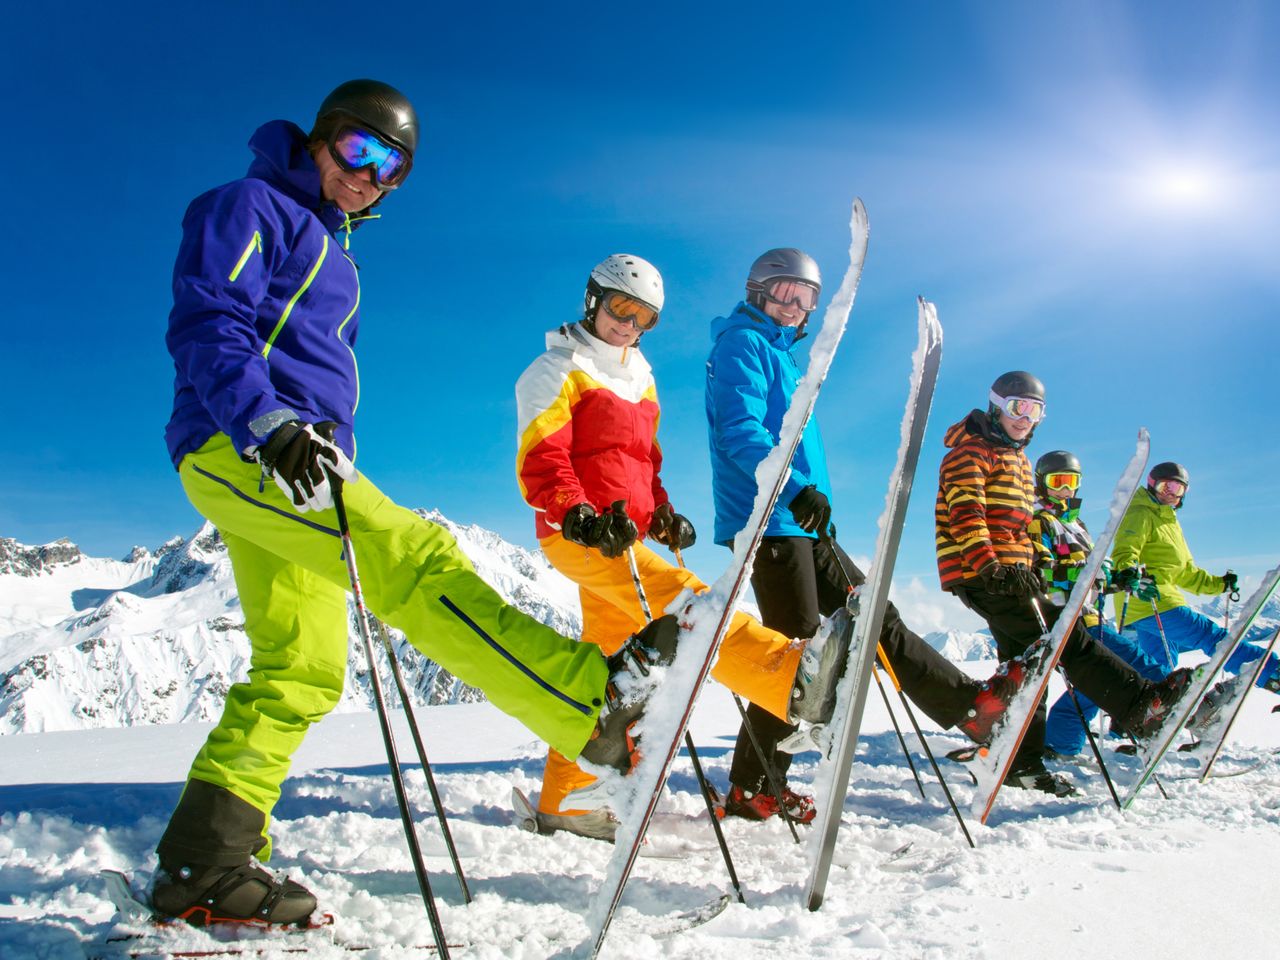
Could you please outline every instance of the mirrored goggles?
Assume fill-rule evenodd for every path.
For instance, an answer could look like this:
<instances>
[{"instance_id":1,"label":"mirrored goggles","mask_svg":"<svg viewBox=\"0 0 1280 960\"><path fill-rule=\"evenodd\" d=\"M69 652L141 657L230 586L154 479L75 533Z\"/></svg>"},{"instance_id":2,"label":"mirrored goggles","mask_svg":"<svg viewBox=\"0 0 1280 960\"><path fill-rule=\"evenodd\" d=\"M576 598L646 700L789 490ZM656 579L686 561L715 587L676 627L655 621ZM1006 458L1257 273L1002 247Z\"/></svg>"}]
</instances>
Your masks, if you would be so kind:
<instances>
[{"instance_id":1,"label":"mirrored goggles","mask_svg":"<svg viewBox=\"0 0 1280 960\"><path fill-rule=\"evenodd\" d=\"M648 331L655 326L659 318L659 312L649 305L639 300L617 291L607 291L602 301L602 307L614 319L622 323L630 323L641 331Z\"/></svg>"},{"instance_id":2,"label":"mirrored goggles","mask_svg":"<svg viewBox=\"0 0 1280 960\"><path fill-rule=\"evenodd\" d=\"M1043 419L1045 412L1045 405L1043 401L1036 398L1014 397L1001 397L993 392L989 394L991 403L1012 419L1027 419L1034 423L1038 423Z\"/></svg>"},{"instance_id":3,"label":"mirrored goggles","mask_svg":"<svg viewBox=\"0 0 1280 960\"><path fill-rule=\"evenodd\" d=\"M786 279L779 279L770 282L764 289L763 294L766 299L784 307L793 305L808 313L816 308L820 292L819 288L802 281Z\"/></svg>"},{"instance_id":4,"label":"mirrored goggles","mask_svg":"<svg viewBox=\"0 0 1280 960\"><path fill-rule=\"evenodd\" d=\"M1156 482L1155 487L1159 493L1172 496L1181 497L1186 494L1187 486L1182 480L1173 479L1166 479Z\"/></svg>"},{"instance_id":5,"label":"mirrored goggles","mask_svg":"<svg viewBox=\"0 0 1280 960\"><path fill-rule=\"evenodd\" d=\"M408 154L399 148L389 144L370 131L354 126L344 126L339 128L329 142L330 153L338 164L348 171L358 172L371 167L377 186L384 190L396 189L404 180L413 164Z\"/></svg>"},{"instance_id":6,"label":"mirrored goggles","mask_svg":"<svg viewBox=\"0 0 1280 960\"><path fill-rule=\"evenodd\" d=\"M1047 489L1053 489L1068 488L1074 491L1078 489L1081 481L1081 474L1072 472L1057 472L1046 474L1044 483Z\"/></svg>"}]
</instances>

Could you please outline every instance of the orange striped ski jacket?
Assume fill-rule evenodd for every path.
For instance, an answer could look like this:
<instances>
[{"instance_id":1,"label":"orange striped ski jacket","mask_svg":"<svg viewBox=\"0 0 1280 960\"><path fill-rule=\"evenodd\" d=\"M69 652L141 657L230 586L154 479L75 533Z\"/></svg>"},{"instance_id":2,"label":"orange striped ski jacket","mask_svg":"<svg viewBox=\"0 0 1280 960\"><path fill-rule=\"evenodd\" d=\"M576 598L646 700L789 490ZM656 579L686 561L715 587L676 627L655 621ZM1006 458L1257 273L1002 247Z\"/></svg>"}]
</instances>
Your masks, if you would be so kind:
<instances>
[{"instance_id":1,"label":"orange striped ski jacket","mask_svg":"<svg viewBox=\"0 0 1280 960\"><path fill-rule=\"evenodd\" d=\"M993 430L987 413L976 409L963 420L949 427L944 442L950 449L942 460L935 511L937 561L943 589L949 590L976 578L979 570L993 560L1008 565L1019 563L1034 565L1034 549L1027 530L1034 508L1033 469L1023 450Z\"/></svg>"}]
</instances>

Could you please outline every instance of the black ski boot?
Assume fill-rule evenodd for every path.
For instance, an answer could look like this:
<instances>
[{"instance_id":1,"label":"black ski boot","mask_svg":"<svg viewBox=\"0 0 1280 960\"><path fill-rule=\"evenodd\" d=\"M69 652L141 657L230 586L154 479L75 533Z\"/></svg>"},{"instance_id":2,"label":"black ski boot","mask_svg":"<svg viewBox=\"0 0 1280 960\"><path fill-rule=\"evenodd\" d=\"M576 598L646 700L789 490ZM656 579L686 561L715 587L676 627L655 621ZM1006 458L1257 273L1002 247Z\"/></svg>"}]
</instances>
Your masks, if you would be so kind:
<instances>
[{"instance_id":1,"label":"black ski boot","mask_svg":"<svg viewBox=\"0 0 1280 960\"><path fill-rule=\"evenodd\" d=\"M1192 679L1192 671L1187 668L1180 668L1173 671L1158 683L1150 684L1141 695L1134 707L1118 726L1140 740L1147 739L1155 733L1168 713L1187 691Z\"/></svg>"},{"instance_id":2,"label":"black ski boot","mask_svg":"<svg viewBox=\"0 0 1280 960\"><path fill-rule=\"evenodd\" d=\"M316 906L316 899L307 889L290 879L279 880L254 861L233 867L192 864L172 864L162 861L151 895L151 906L158 914L183 920L197 927L220 922L273 924L306 926Z\"/></svg>"},{"instance_id":3,"label":"black ski boot","mask_svg":"<svg viewBox=\"0 0 1280 960\"><path fill-rule=\"evenodd\" d=\"M591 738L582 749L581 756L592 764L611 767L626 775L633 769L639 758L637 743L630 731L643 715L648 700L656 688L656 678L651 677L651 668L669 665L673 661L679 636L679 624L675 615L666 615L651 622L640 632L630 637L618 651L608 658L610 674L606 683L605 702Z\"/></svg>"},{"instance_id":4,"label":"black ski boot","mask_svg":"<svg viewBox=\"0 0 1280 960\"><path fill-rule=\"evenodd\" d=\"M1077 791L1073 783L1064 776L1051 772L1041 763L1033 766L1011 771L1006 780L1007 784L1016 788L1039 791L1060 798L1076 795Z\"/></svg>"}]
</instances>

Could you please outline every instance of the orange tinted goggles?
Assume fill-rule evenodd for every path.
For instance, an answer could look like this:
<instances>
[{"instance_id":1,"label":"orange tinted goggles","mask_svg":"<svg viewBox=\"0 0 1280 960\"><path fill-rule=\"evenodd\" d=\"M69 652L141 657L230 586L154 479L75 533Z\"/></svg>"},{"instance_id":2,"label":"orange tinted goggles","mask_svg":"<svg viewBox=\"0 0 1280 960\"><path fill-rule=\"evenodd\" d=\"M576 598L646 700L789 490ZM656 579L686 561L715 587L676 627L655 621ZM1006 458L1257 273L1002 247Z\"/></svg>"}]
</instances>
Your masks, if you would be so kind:
<instances>
[{"instance_id":1,"label":"orange tinted goggles","mask_svg":"<svg viewBox=\"0 0 1280 960\"><path fill-rule=\"evenodd\" d=\"M1080 473L1068 472L1048 473L1045 478L1045 484L1048 489L1068 488L1075 490L1079 488L1081 477Z\"/></svg>"},{"instance_id":2,"label":"orange tinted goggles","mask_svg":"<svg viewBox=\"0 0 1280 960\"><path fill-rule=\"evenodd\" d=\"M612 317L619 322L632 324L641 331L648 331L658 323L659 313L647 304L620 292L610 291L603 298L602 307Z\"/></svg>"}]
</instances>

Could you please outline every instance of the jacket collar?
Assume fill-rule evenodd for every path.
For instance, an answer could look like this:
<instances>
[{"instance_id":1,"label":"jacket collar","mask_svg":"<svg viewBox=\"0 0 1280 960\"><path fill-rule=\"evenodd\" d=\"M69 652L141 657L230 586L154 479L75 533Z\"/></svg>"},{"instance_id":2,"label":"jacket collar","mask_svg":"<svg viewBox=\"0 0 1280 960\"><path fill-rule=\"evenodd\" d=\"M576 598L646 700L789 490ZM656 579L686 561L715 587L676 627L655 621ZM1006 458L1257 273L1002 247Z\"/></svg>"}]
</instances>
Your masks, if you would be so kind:
<instances>
[{"instance_id":1,"label":"jacket collar","mask_svg":"<svg viewBox=\"0 0 1280 960\"><path fill-rule=\"evenodd\" d=\"M587 332L579 321L548 332L546 336L547 349L566 349L581 357L589 358L596 364L606 364L626 371L629 376L639 376L648 374L651 368L636 344L628 347L616 347Z\"/></svg>"},{"instance_id":2,"label":"jacket collar","mask_svg":"<svg viewBox=\"0 0 1280 960\"><path fill-rule=\"evenodd\" d=\"M788 352L799 338L799 327L782 327L757 308L745 302L739 302L729 316L716 318L712 324L712 337L715 342L727 331L737 328L745 328L753 330L762 336L776 349Z\"/></svg>"},{"instance_id":3,"label":"jacket collar","mask_svg":"<svg viewBox=\"0 0 1280 960\"><path fill-rule=\"evenodd\" d=\"M296 124L281 119L267 123L258 128L249 140L249 146L255 156L250 165L247 176L265 181L316 215L330 232L336 236L338 230L348 226L352 230L358 224L333 203L326 201L322 198L320 172L306 147L307 135Z\"/></svg>"}]
</instances>

